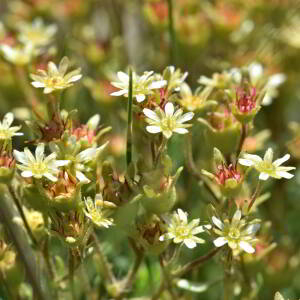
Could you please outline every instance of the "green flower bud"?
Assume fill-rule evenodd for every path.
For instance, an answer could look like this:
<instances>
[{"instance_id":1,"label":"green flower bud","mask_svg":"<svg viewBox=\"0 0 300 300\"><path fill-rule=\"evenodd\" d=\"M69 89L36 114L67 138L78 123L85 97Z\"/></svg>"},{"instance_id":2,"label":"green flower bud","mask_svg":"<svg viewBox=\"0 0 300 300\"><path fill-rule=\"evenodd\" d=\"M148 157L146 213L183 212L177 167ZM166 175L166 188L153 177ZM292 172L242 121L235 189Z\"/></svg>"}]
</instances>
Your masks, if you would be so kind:
<instances>
[{"instance_id":1,"label":"green flower bud","mask_svg":"<svg viewBox=\"0 0 300 300\"><path fill-rule=\"evenodd\" d=\"M15 169L15 159L5 154L4 155L0 155L0 183L10 183L14 175Z\"/></svg>"}]
</instances>

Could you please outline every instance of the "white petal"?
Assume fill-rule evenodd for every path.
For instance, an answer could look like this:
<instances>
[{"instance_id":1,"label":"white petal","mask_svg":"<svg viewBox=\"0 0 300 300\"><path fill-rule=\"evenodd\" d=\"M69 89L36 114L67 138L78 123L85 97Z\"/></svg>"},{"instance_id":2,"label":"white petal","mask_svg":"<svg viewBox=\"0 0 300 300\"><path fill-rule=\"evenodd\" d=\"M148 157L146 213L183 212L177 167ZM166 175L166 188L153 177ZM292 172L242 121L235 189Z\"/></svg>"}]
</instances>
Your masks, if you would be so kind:
<instances>
[{"instance_id":1,"label":"white petal","mask_svg":"<svg viewBox=\"0 0 300 300\"><path fill-rule=\"evenodd\" d=\"M257 163L262 162L262 158L261 157L257 155L249 154L245 153L243 156L244 159L250 160L254 162L255 163Z\"/></svg>"},{"instance_id":2,"label":"white petal","mask_svg":"<svg viewBox=\"0 0 300 300\"><path fill-rule=\"evenodd\" d=\"M80 74L78 75L73 76L66 82L70 83L78 81L80 78L81 80L82 74Z\"/></svg>"},{"instance_id":3,"label":"white petal","mask_svg":"<svg viewBox=\"0 0 300 300\"><path fill-rule=\"evenodd\" d=\"M260 224L252 224L250 225L249 225L245 231L246 233L250 235L254 235L259 229L260 228Z\"/></svg>"},{"instance_id":4,"label":"white petal","mask_svg":"<svg viewBox=\"0 0 300 300\"><path fill-rule=\"evenodd\" d=\"M201 233L205 231L203 226L199 226L195 228L191 231L191 234L194 235Z\"/></svg>"},{"instance_id":5,"label":"white petal","mask_svg":"<svg viewBox=\"0 0 300 300\"><path fill-rule=\"evenodd\" d=\"M138 103L139 101L139 103L144 101L146 97L145 96L144 94L139 94L135 96L137 101Z\"/></svg>"},{"instance_id":6,"label":"white petal","mask_svg":"<svg viewBox=\"0 0 300 300\"><path fill-rule=\"evenodd\" d=\"M232 219L233 223L234 222L240 221L242 215L241 210L236 210L236 211Z\"/></svg>"},{"instance_id":7,"label":"white petal","mask_svg":"<svg viewBox=\"0 0 300 300\"><path fill-rule=\"evenodd\" d=\"M159 81L155 81L150 84L148 88L151 89L158 89L164 87L167 83L167 81L165 80L161 80Z\"/></svg>"},{"instance_id":8,"label":"white petal","mask_svg":"<svg viewBox=\"0 0 300 300\"><path fill-rule=\"evenodd\" d=\"M44 88L45 86L45 84L41 82L39 82L35 81L30 83L36 88Z\"/></svg>"},{"instance_id":9,"label":"white petal","mask_svg":"<svg viewBox=\"0 0 300 300\"><path fill-rule=\"evenodd\" d=\"M125 73L120 71L116 73L118 74L117 75L121 82L127 83L128 85L129 81L129 76Z\"/></svg>"},{"instance_id":10,"label":"white petal","mask_svg":"<svg viewBox=\"0 0 300 300\"><path fill-rule=\"evenodd\" d=\"M13 154L16 160L22 163L23 164L28 165L28 161L27 157L24 152L21 152L17 150L15 150L14 149Z\"/></svg>"},{"instance_id":11,"label":"white petal","mask_svg":"<svg viewBox=\"0 0 300 300\"><path fill-rule=\"evenodd\" d=\"M115 92L114 92L109 95L113 96L121 96L128 93L128 90L120 90Z\"/></svg>"},{"instance_id":12,"label":"white petal","mask_svg":"<svg viewBox=\"0 0 300 300\"><path fill-rule=\"evenodd\" d=\"M53 175L51 173L47 172L48 173L44 173L43 176L50 180L50 181L55 182L57 181L57 178Z\"/></svg>"},{"instance_id":13,"label":"white petal","mask_svg":"<svg viewBox=\"0 0 300 300\"><path fill-rule=\"evenodd\" d=\"M213 241L214 245L217 247L221 247L227 243L228 241L223 237L219 237Z\"/></svg>"},{"instance_id":14,"label":"white petal","mask_svg":"<svg viewBox=\"0 0 300 300\"><path fill-rule=\"evenodd\" d=\"M261 64L257 63L252 63L249 67L250 78L251 78L252 83L256 83L257 80L262 76L263 72L263 68Z\"/></svg>"},{"instance_id":15,"label":"white petal","mask_svg":"<svg viewBox=\"0 0 300 300\"><path fill-rule=\"evenodd\" d=\"M244 241L240 241L239 245L245 252L250 253L250 254L255 252L255 250L249 243Z\"/></svg>"},{"instance_id":16,"label":"white petal","mask_svg":"<svg viewBox=\"0 0 300 300\"><path fill-rule=\"evenodd\" d=\"M286 76L282 73L277 73L279 74L275 74L270 77L267 84L269 86L276 87L280 85L286 80Z\"/></svg>"},{"instance_id":17,"label":"white petal","mask_svg":"<svg viewBox=\"0 0 300 300\"><path fill-rule=\"evenodd\" d=\"M88 120L87 125L90 128L88 129L93 129L95 130L99 124L100 120L100 116L101 115L97 114L93 116Z\"/></svg>"},{"instance_id":18,"label":"white petal","mask_svg":"<svg viewBox=\"0 0 300 300\"><path fill-rule=\"evenodd\" d=\"M213 223L220 229L223 230L224 226L222 222L217 218L214 216L212 218Z\"/></svg>"},{"instance_id":19,"label":"white petal","mask_svg":"<svg viewBox=\"0 0 300 300\"><path fill-rule=\"evenodd\" d=\"M35 154L37 162L41 162L43 160L44 156L44 145L45 144L42 143L38 144L38 145L35 151Z\"/></svg>"},{"instance_id":20,"label":"white petal","mask_svg":"<svg viewBox=\"0 0 300 300\"><path fill-rule=\"evenodd\" d=\"M179 217L182 222L187 223L187 215L184 211L179 208L177 211Z\"/></svg>"},{"instance_id":21,"label":"white petal","mask_svg":"<svg viewBox=\"0 0 300 300\"><path fill-rule=\"evenodd\" d=\"M76 155L76 161L79 162L86 162L93 159L95 157L97 150L96 148L89 148L85 150L80 152L80 153Z\"/></svg>"},{"instance_id":22,"label":"white petal","mask_svg":"<svg viewBox=\"0 0 300 300\"><path fill-rule=\"evenodd\" d=\"M147 126L146 129L149 133L158 133L162 131L160 127L158 126Z\"/></svg>"},{"instance_id":23,"label":"white petal","mask_svg":"<svg viewBox=\"0 0 300 300\"><path fill-rule=\"evenodd\" d=\"M156 113L153 111L149 109L145 108L144 110L143 108L143 113L150 119L155 121L160 122L160 120Z\"/></svg>"},{"instance_id":24,"label":"white petal","mask_svg":"<svg viewBox=\"0 0 300 300\"><path fill-rule=\"evenodd\" d=\"M278 171L275 173L281 177L288 179L290 179L294 177L294 175L289 173L285 171Z\"/></svg>"},{"instance_id":25,"label":"white petal","mask_svg":"<svg viewBox=\"0 0 300 300\"><path fill-rule=\"evenodd\" d=\"M53 90L53 88L45 87L43 91L44 94L48 94L52 92Z\"/></svg>"},{"instance_id":26,"label":"white petal","mask_svg":"<svg viewBox=\"0 0 300 300\"><path fill-rule=\"evenodd\" d=\"M68 165L70 162L69 160L58 160L54 161L54 163L55 167L59 167Z\"/></svg>"},{"instance_id":27,"label":"white petal","mask_svg":"<svg viewBox=\"0 0 300 300\"><path fill-rule=\"evenodd\" d=\"M289 160L290 156L291 155L287 154L285 155L281 158L278 159L273 162L273 166L274 165L277 167L284 163L285 161Z\"/></svg>"},{"instance_id":28,"label":"white petal","mask_svg":"<svg viewBox=\"0 0 300 300\"><path fill-rule=\"evenodd\" d=\"M264 180L264 181L268 179L269 177L269 175L268 174L263 172L264 173L260 173L259 178L260 180Z\"/></svg>"},{"instance_id":29,"label":"white petal","mask_svg":"<svg viewBox=\"0 0 300 300\"><path fill-rule=\"evenodd\" d=\"M33 175L32 171L28 170L27 171L23 171L21 174L21 176L26 178L30 177L34 176Z\"/></svg>"},{"instance_id":30,"label":"white petal","mask_svg":"<svg viewBox=\"0 0 300 300\"><path fill-rule=\"evenodd\" d=\"M13 113L9 112L7 113L6 113L3 119L3 122L2 123L4 127L9 128L12 123L13 123L14 117Z\"/></svg>"},{"instance_id":31,"label":"white petal","mask_svg":"<svg viewBox=\"0 0 300 300\"><path fill-rule=\"evenodd\" d=\"M187 247L191 249L196 247L197 243L196 245L196 242L191 239L186 239L185 238L184 243Z\"/></svg>"},{"instance_id":32,"label":"white petal","mask_svg":"<svg viewBox=\"0 0 300 300\"><path fill-rule=\"evenodd\" d=\"M175 132L179 134L184 134L188 133L188 130L185 128L176 128L172 130L174 131L172 132Z\"/></svg>"},{"instance_id":33,"label":"white petal","mask_svg":"<svg viewBox=\"0 0 300 300\"><path fill-rule=\"evenodd\" d=\"M182 123L186 122L190 120L194 117L194 113L193 112L190 112L186 113L177 120L178 123Z\"/></svg>"},{"instance_id":34,"label":"white petal","mask_svg":"<svg viewBox=\"0 0 300 300\"><path fill-rule=\"evenodd\" d=\"M76 178L81 182L85 183L89 183L90 181L82 172L78 171L76 171Z\"/></svg>"},{"instance_id":35,"label":"white petal","mask_svg":"<svg viewBox=\"0 0 300 300\"><path fill-rule=\"evenodd\" d=\"M174 111L174 107L173 103L169 102L165 105L165 112L166 116L173 116Z\"/></svg>"},{"instance_id":36,"label":"white petal","mask_svg":"<svg viewBox=\"0 0 300 300\"><path fill-rule=\"evenodd\" d=\"M242 165L247 166L253 166L254 164L254 162L250 160L241 158L237 161Z\"/></svg>"},{"instance_id":37,"label":"white petal","mask_svg":"<svg viewBox=\"0 0 300 300\"><path fill-rule=\"evenodd\" d=\"M264 161L266 161L272 163L273 157L273 152L272 148L268 148L264 156Z\"/></svg>"}]
</instances>

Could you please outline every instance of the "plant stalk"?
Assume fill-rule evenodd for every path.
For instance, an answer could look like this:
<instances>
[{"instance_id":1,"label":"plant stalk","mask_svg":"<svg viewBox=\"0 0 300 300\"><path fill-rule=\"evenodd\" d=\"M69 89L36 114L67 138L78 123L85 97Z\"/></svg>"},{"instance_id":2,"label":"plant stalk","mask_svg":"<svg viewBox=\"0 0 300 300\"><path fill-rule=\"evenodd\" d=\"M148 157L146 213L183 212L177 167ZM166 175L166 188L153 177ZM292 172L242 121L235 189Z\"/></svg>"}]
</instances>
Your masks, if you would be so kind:
<instances>
[{"instance_id":1,"label":"plant stalk","mask_svg":"<svg viewBox=\"0 0 300 300\"><path fill-rule=\"evenodd\" d=\"M128 105L127 110L128 114L127 127L127 135L126 154L126 159L127 169L128 167L132 161L132 113L133 93L133 82L132 73L132 69L130 66L129 71L129 80L128 99Z\"/></svg>"}]
</instances>

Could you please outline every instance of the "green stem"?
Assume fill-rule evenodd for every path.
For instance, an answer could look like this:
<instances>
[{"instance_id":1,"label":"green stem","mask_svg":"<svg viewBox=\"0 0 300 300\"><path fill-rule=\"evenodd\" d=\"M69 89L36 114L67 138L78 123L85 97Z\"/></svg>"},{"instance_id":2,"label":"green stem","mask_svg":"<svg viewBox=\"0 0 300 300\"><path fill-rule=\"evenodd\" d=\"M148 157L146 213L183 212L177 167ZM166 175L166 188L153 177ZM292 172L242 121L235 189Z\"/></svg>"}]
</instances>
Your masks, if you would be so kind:
<instances>
[{"instance_id":1,"label":"green stem","mask_svg":"<svg viewBox=\"0 0 300 300\"><path fill-rule=\"evenodd\" d=\"M186 138L186 143L185 160L185 164L188 170L192 176L199 180L203 183L203 185L212 197L216 205L217 203L217 206L220 202L219 198L217 196L208 183L203 179L202 174L198 171L196 166L194 162L192 150L192 146L191 135L189 134Z\"/></svg>"},{"instance_id":2,"label":"green stem","mask_svg":"<svg viewBox=\"0 0 300 300\"><path fill-rule=\"evenodd\" d=\"M163 275L164 276L165 286L171 295L172 299L172 300L176 300L177 298L177 297L174 291L173 292L172 281L172 277L169 273L167 269L166 270L164 263L162 255L161 257L160 255L159 260L160 264Z\"/></svg>"},{"instance_id":3,"label":"green stem","mask_svg":"<svg viewBox=\"0 0 300 300\"><path fill-rule=\"evenodd\" d=\"M161 143L158 149L156 158L155 159L155 166L157 165L161 156L164 152L165 151L168 140L169 139L167 139L163 136L162 142Z\"/></svg>"},{"instance_id":4,"label":"green stem","mask_svg":"<svg viewBox=\"0 0 300 300\"><path fill-rule=\"evenodd\" d=\"M127 167L129 166L132 160L132 113L133 93L133 82L132 73L132 69L130 66L129 71L129 80L128 99L128 105L127 110L128 114L127 127L127 136L126 155L126 159Z\"/></svg>"},{"instance_id":5,"label":"green stem","mask_svg":"<svg viewBox=\"0 0 300 300\"><path fill-rule=\"evenodd\" d=\"M38 244L36 239L28 223L27 219L25 215L22 207L19 201L11 184L8 184L8 189L14 202L21 217L24 225L29 236L34 246L37 246Z\"/></svg>"},{"instance_id":6,"label":"green stem","mask_svg":"<svg viewBox=\"0 0 300 300\"><path fill-rule=\"evenodd\" d=\"M175 277L180 277L184 275L186 273L201 266L204 263L216 255L221 249L221 247L217 248L215 248L213 249L205 255L198 258L193 261L188 263L182 267L182 268L172 274Z\"/></svg>"},{"instance_id":7,"label":"green stem","mask_svg":"<svg viewBox=\"0 0 300 300\"><path fill-rule=\"evenodd\" d=\"M248 213L249 213L251 209L254 204L256 199L260 192L261 186L260 180L259 179L255 190L255 191L252 196L248 207Z\"/></svg>"},{"instance_id":8,"label":"green stem","mask_svg":"<svg viewBox=\"0 0 300 300\"><path fill-rule=\"evenodd\" d=\"M174 19L173 4L173 0L168 0L168 29L171 42L170 51L170 63L173 65L177 64L176 63L176 40L176 35L174 27Z\"/></svg>"},{"instance_id":9,"label":"green stem","mask_svg":"<svg viewBox=\"0 0 300 300\"><path fill-rule=\"evenodd\" d=\"M1 184L0 187L1 202L0 209L0 215L3 223L8 230L11 236L13 242L19 254L20 258L24 265L30 282L32 286L37 299L42 300L48 300L52 299L51 293L48 284L50 282L46 273L39 277L39 271L40 269L35 258L36 256L29 244L27 239L20 227L12 220L18 216L15 210L12 205L13 201L8 190L6 186ZM42 283L40 278L43 278Z\"/></svg>"},{"instance_id":10,"label":"green stem","mask_svg":"<svg viewBox=\"0 0 300 300\"><path fill-rule=\"evenodd\" d=\"M71 249L70 251L69 249L69 276L70 286L72 297L73 300L76 300L76 295L75 286L74 277L75 269L74 256Z\"/></svg>"},{"instance_id":11,"label":"green stem","mask_svg":"<svg viewBox=\"0 0 300 300\"><path fill-rule=\"evenodd\" d=\"M244 142L247 136L247 126L246 124L242 124L241 132L241 136L239 144L236 155L236 164L234 165L238 165L237 164L240 154L241 153Z\"/></svg>"},{"instance_id":12,"label":"green stem","mask_svg":"<svg viewBox=\"0 0 300 300\"><path fill-rule=\"evenodd\" d=\"M116 280L109 264L107 259L102 251L100 243L97 236L95 232L92 233L92 237L93 239L95 244L95 248L100 259L104 273L104 275L106 278L110 283L114 283Z\"/></svg>"}]
</instances>

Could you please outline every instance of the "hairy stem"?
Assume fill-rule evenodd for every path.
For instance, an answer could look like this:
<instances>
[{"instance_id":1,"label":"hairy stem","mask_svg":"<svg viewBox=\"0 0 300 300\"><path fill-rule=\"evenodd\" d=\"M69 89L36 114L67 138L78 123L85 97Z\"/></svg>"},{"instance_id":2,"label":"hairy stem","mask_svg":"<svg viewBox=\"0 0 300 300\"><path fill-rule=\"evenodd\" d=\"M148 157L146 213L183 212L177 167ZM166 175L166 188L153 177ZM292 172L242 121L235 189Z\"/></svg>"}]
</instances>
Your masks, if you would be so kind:
<instances>
[{"instance_id":1,"label":"hairy stem","mask_svg":"<svg viewBox=\"0 0 300 300\"><path fill-rule=\"evenodd\" d=\"M215 248L213 249L205 255L198 258L193 261L188 263L180 269L172 274L175 277L180 277L184 275L186 273L201 266L204 263L216 255L221 249L221 247L217 248Z\"/></svg>"},{"instance_id":2,"label":"hairy stem","mask_svg":"<svg viewBox=\"0 0 300 300\"><path fill-rule=\"evenodd\" d=\"M29 244L21 228L12 220L19 215L17 213L11 204L13 201L7 188L5 185L1 184L0 189L1 200L0 211L1 220L8 230L15 246L19 254L20 258L24 265L30 282L32 286L37 299L42 300L48 300L52 299L51 293L48 284L50 282L46 273L42 277L38 275L40 269L35 258L36 256ZM43 260L41 260L39 265L43 265ZM43 278L42 283L40 278Z\"/></svg>"},{"instance_id":3,"label":"hairy stem","mask_svg":"<svg viewBox=\"0 0 300 300\"><path fill-rule=\"evenodd\" d=\"M129 80L128 99L128 105L127 110L128 114L127 127L127 135L126 154L126 159L127 167L129 166L132 160L132 113L133 93L133 86L132 88L133 82L132 73L132 69L130 66L129 71Z\"/></svg>"},{"instance_id":4,"label":"hairy stem","mask_svg":"<svg viewBox=\"0 0 300 300\"><path fill-rule=\"evenodd\" d=\"M218 197L217 197L215 193L212 189L203 178L201 173L198 171L196 166L194 162L192 151L191 135L189 134L186 139L186 143L185 160L185 164L188 170L192 176L201 181L206 189L212 197L214 200L217 205L220 201Z\"/></svg>"},{"instance_id":5,"label":"hairy stem","mask_svg":"<svg viewBox=\"0 0 300 300\"><path fill-rule=\"evenodd\" d=\"M171 43L170 48L170 63L175 65L176 63L177 54L176 43L176 35L174 27L174 19L173 4L173 0L168 0L168 29Z\"/></svg>"}]
</instances>

